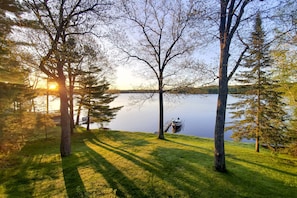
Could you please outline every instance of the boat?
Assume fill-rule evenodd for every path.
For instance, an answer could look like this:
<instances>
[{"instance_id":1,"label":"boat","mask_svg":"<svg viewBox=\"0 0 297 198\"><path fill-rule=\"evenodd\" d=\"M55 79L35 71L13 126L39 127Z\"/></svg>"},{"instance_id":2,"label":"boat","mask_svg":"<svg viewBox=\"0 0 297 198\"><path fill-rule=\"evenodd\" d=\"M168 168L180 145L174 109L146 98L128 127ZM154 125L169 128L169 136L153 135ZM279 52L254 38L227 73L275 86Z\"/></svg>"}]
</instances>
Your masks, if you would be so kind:
<instances>
[{"instance_id":1,"label":"boat","mask_svg":"<svg viewBox=\"0 0 297 198\"><path fill-rule=\"evenodd\" d=\"M175 133L180 132L182 127L182 121L178 118L174 120L171 122L172 130L172 132Z\"/></svg>"},{"instance_id":2,"label":"boat","mask_svg":"<svg viewBox=\"0 0 297 198\"><path fill-rule=\"evenodd\" d=\"M82 116L81 124L87 124L88 120L88 116L84 116L83 118Z\"/></svg>"}]
</instances>

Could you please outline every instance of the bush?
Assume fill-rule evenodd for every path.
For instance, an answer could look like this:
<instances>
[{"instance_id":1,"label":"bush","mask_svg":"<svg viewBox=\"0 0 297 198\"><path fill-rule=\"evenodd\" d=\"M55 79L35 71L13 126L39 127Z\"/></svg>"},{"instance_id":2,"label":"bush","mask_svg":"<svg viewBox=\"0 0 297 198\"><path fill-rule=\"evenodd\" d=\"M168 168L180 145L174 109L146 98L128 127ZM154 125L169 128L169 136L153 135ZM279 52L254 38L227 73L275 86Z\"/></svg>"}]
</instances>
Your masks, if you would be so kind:
<instances>
[{"instance_id":1,"label":"bush","mask_svg":"<svg viewBox=\"0 0 297 198\"><path fill-rule=\"evenodd\" d=\"M289 146L289 154L293 156L297 157L297 142L293 143Z\"/></svg>"},{"instance_id":2,"label":"bush","mask_svg":"<svg viewBox=\"0 0 297 198\"><path fill-rule=\"evenodd\" d=\"M25 145L27 141L33 140L40 137L41 134L45 132L45 137L47 137L47 128L55 126L55 124L49 115L42 114L38 113L28 112L10 112L5 115L2 119L2 124L0 130L0 151L7 154L13 151L19 150Z\"/></svg>"}]
</instances>

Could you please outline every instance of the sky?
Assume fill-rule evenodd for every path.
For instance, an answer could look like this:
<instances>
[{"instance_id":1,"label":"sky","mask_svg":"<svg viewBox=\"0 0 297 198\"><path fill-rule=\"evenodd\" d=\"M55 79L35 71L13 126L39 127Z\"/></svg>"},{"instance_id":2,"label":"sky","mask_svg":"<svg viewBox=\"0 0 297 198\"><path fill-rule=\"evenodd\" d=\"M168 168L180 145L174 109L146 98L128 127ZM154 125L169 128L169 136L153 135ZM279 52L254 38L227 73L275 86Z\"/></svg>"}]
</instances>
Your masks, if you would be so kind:
<instances>
[{"instance_id":1,"label":"sky","mask_svg":"<svg viewBox=\"0 0 297 198\"><path fill-rule=\"evenodd\" d=\"M125 66L119 66L116 70L116 79L112 87L116 89L136 89L146 84L147 80L147 79L143 78L138 74L135 74L136 67L133 68ZM218 68L219 60L219 48L220 50L219 43L215 42L211 46L204 49L197 50L195 51L195 55L198 59L203 61L205 63L214 68ZM238 54L240 50L233 49L233 51L231 48L231 55L229 63L230 65L229 70L232 70L232 66L234 63L233 61L237 59L237 54ZM157 83L157 79L155 78L153 82ZM217 73L217 70L212 72ZM278 1L273 1L274 3ZM138 72L139 73L139 69Z\"/></svg>"},{"instance_id":2,"label":"sky","mask_svg":"<svg viewBox=\"0 0 297 198\"><path fill-rule=\"evenodd\" d=\"M131 89L135 89L145 82L145 79L143 78L138 77L134 74L133 73L132 69L126 67L122 67L120 66L116 68L116 79L114 84L112 84L112 87L116 89L123 90Z\"/></svg>"},{"instance_id":3,"label":"sky","mask_svg":"<svg viewBox=\"0 0 297 198\"><path fill-rule=\"evenodd\" d=\"M140 68L144 68L142 67L137 67L137 63L134 67L132 66L127 64L127 65L116 66L115 79L112 84L111 82L111 88L113 89L124 90L147 88L151 88L152 87L148 85L155 85L157 88L157 78L155 77L151 78L151 80L148 80L141 71ZM215 66L217 66L219 62L219 46L217 45L213 45L206 48L200 49L195 51L194 53L196 58L200 60L202 62L208 64L208 67L212 67L219 68ZM152 70L147 67L146 66L147 71L152 75Z\"/></svg>"},{"instance_id":4,"label":"sky","mask_svg":"<svg viewBox=\"0 0 297 198\"><path fill-rule=\"evenodd\" d=\"M115 79L111 83L111 88L113 89L117 89L121 90L126 89L135 89L144 88L144 85L151 84L153 81L154 85L157 85L157 80L155 76L151 81L144 77L141 77L140 72L142 70L137 69L136 67L132 67L125 65L124 66L120 66L116 67L114 75L115 75ZM199 59L208 64L214 68L218 68L217 66L219 62L219 44L218 46L217 43L212 46L201 50L196 50L195 52L195 56ZM149 70L150 74L153 72ZM215 74L218 71L214 71ZM231 56L235 57L234 55Z\"/></svg>"}]
</instances>

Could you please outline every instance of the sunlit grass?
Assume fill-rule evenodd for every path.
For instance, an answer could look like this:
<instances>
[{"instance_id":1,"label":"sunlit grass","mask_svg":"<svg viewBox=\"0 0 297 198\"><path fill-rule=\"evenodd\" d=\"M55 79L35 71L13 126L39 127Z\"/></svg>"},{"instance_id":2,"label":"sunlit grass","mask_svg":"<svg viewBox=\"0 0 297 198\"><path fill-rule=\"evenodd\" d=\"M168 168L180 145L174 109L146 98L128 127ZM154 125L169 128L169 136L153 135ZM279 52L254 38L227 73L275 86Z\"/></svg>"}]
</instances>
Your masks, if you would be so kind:
<instances>
[{"instance_id":1,"label":"sunlit grass","mask_svg":"<svg viewBox=\"0 0 297 198\"><path fill-rule=\"evenodd\" d=\"M297 185L297 168L296 170L297 160L285 155L275 155L263 149L260 153L254 152L253 145L230 142L226 142L226 149L227 173L218 173L213 170L213 140L187 136L167 134L165 140L158 140L155 134L108 131L100 131L86 132L80 127L72 137L72 155L62 159L59 154L59 134L49 139L36 141L29 143L18 153L7 156L0 162L0 197L124 197L238 197L296 197Z\"/></svg>"}]
</instances>

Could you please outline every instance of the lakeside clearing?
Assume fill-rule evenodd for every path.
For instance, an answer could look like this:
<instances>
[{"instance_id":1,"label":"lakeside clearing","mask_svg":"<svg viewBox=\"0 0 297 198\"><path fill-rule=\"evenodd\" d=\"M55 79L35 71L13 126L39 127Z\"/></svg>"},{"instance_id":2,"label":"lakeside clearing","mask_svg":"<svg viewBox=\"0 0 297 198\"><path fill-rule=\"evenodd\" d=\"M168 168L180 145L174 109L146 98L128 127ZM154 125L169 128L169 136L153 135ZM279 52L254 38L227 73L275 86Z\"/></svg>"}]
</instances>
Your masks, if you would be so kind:
<instances>
[{"instance_id":1,"label":"lakeside clearing","mask_svg":"<svg viewBox=\"0 0 297 198\"><path fill-rule=\"evenodd\" d=\"M156 135L147 133L108 131L98 131L86 132L83 128L78 128L72 138L72 155L62 159L59 152L59 129L57 128L47 140L43 139L30 142L19 152L6 156L1 156L0 167L0 197L122 197L140 198L151 197L195 197L268 197L273 198L288 197L296 197L297 191L297 159L283 154L274 155L268 150L262 149L259 154L254 151L254 145L249 143L240 143L225 141L227 173L220 173L213 170L213 139L202 138L171 134L166 134L166 140L158 140Z\"/></svg>"}]
</instances>

